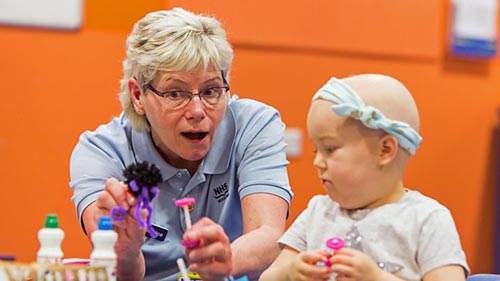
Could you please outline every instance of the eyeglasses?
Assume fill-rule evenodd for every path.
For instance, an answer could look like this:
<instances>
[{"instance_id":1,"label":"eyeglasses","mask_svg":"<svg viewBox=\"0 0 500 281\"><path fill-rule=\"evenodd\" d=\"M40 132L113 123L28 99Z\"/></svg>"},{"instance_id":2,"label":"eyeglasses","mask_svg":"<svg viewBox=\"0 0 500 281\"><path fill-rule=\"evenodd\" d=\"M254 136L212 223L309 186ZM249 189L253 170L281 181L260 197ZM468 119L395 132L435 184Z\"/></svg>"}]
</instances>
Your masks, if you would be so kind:
<instances>
[{"instance_id":1,"label":"eyeglasses","mask_svg":"<svg viewBox=\"0 0 500 281\"><path fill-rule=\"evenodd\" d=\"M185 106L192 100L193 96L198 95L201 100L208 106L212 106L218 103L222 95L229 91L230 87L228 85L224 86L214 87L210 87L202 90L197 93L193 93L189 91L181 90L172 90L161 92L149 83L145 85L145 86L154 93L159 96L165 99L166 104L173 109L177 109Z\"/></svg>"}]
</instances>

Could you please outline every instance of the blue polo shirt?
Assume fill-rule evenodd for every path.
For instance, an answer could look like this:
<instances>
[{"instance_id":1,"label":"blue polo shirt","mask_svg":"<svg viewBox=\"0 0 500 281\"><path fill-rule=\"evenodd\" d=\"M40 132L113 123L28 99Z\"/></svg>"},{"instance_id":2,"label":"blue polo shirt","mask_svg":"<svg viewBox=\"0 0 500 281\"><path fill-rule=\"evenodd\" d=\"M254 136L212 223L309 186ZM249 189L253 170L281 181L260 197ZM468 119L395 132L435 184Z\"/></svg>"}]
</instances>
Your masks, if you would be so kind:
<instances>
[{"instance_id":1,"label":"blue polo shirt","mask_svg":"<svg viewBox=\"0 0 500 281\"><path fill-rule=\"evenodd\" d=\"M187 196L196 198L196 204L190 214L193 223L206 216L222 226L231 241L242 235L242 220L241 199L247 195L257 193L269 193L280 197L289 203L293 195L289 185L286 167L288 163L285 152L286 145L283 140L285 127L277 110L260 102L233 96L229 102L227 111L218 129L212 146L193 177L186 169L177 169L167 163L160 155L153 144L150 134L133 130L123 113L107 124L99 126L94 132L87 131L82 134L72 154L70 164L71 187L73 191L72 197L80 222L83 210L98 198L106 180L111 177L124 180L122 172L128 164L144 161L155 164L160 170L164 181L159 185L160 191L159 196L153 200L153 210L151 221L160 234L156 239L146 237L142 248L146 262L146 280L176 280L179 271L176 262L176 258L184 256L184 249L181 244L182 236L186 228L182 209L175 206L174 200Z\"/></svg>"}]
</instances>

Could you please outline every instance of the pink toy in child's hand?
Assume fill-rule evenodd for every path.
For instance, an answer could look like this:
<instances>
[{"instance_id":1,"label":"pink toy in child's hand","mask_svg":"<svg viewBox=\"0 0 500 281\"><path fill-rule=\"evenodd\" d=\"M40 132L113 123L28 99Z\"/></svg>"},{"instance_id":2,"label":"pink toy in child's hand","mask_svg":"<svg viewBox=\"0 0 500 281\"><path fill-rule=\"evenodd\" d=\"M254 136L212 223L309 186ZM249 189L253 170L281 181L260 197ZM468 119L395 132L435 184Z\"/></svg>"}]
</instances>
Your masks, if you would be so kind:
<instances>
[{"instance_id":1,"label":"pink toy in child's hand","mask_svg":"<svg viewBox=\"0 0 500 281\"><path fill-rule=\"evenodd\" d=\"M189 212L189 206L194 205L195 203L195 199L191 197L187 197L175 201L175 205L178 207L182 207L184 211L186 226L187 228L191 227L191 220Z\"/></svg>"},{"instance_id":2,"label":"pink toy in child's hand","mask_svg":"<svg viewBox=\"0 0 500 281\"><path fill-rule=\"evenodd\" d=\"M336 251L334 250L338 250L344 247L345 243L343 239L334 237L335 238L331 238L326 241L326 246L334 252ZM331 267L331 263L330 260L328 260L324 263L327 267Z\"/></svg>"},{"instance_id":3,"label":"pink toy in child's hand","mask_svg":"<svg viewBox=\"0 0 500 281\"><path fill-rule=\"evenodd\" d=\"M331 238L326 241L326 246L331 249L333 250L337 250L343 248L345 244L343 240L344 239L338 238Z\"/></svg>"}]
</instances>

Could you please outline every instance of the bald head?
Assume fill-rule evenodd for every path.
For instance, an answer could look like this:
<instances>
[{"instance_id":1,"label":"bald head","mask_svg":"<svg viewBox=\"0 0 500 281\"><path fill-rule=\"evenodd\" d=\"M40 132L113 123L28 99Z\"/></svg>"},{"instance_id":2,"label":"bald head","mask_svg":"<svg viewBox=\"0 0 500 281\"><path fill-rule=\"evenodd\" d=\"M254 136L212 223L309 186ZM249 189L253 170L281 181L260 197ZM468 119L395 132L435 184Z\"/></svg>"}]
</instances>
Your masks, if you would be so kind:
<instances>
[{"instance_id":1,"label":"bald head","mask_svg":"<svg viewBox=\"0 0 500 281\"><path fill-rule=\"evenodd\" d=\"M313 97L313 101L323 99L333 102L332 110L339 116L349 116L357 120L361 121L363 125L371 129L381 129L395 137L398 141L400 146L412 154L415 154L423 138L418 134L419 124L418 110L411 95L404 85L395 79L386 75L376 74L363 74L341 79L331 77L329 81L321 88L316 93Z\"/></svg>"},{"instance_id":2,"label":"bald head","mask_svg":"<svg viewBox=\"0 0 500 281\"><path fill-rule=\"evenodd\" d=\"M411 126L414 130L418 131L420 123L418 110L416 104L407 88L399 81L389 76L380 74L361 74L342 79L341 80L350 86L366 104L377 108L388 118L395 120L404 122Z\"/></svg>"}]
</instances>

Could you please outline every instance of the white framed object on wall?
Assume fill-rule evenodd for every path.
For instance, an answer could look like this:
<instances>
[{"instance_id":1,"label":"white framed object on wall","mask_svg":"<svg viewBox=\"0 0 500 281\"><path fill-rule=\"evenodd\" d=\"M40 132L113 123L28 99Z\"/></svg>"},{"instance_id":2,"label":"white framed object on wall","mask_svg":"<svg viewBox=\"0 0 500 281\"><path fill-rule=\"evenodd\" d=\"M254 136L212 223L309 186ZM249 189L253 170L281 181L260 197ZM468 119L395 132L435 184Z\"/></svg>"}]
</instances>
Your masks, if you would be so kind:
<instances>
[{"instance_id":1,"label":"white framed object on wall","mask_svg":"<svg viewBox=\"0 0 500 281\"><path fill-rule=\"evenodd\" d=\"M30 27L59 29L66 30L76 30L80 28L82 23L83 5L83 0L0 0L0 24L3 25Z\"/></svg>"},{"instance_id":2,"label":"white framed object on wall","mask_svg":"<svg viewBox=\"0 0 500 281\"><path fill-rule=\"evenodd\" d=\"M497 53L498 37L497 23L498 19L498 0L451 0L452 7L451 12L451 23L450 48L453 55L471 58L484 59L490 59L495 57Z\"/></svg>"}]
</instances>

